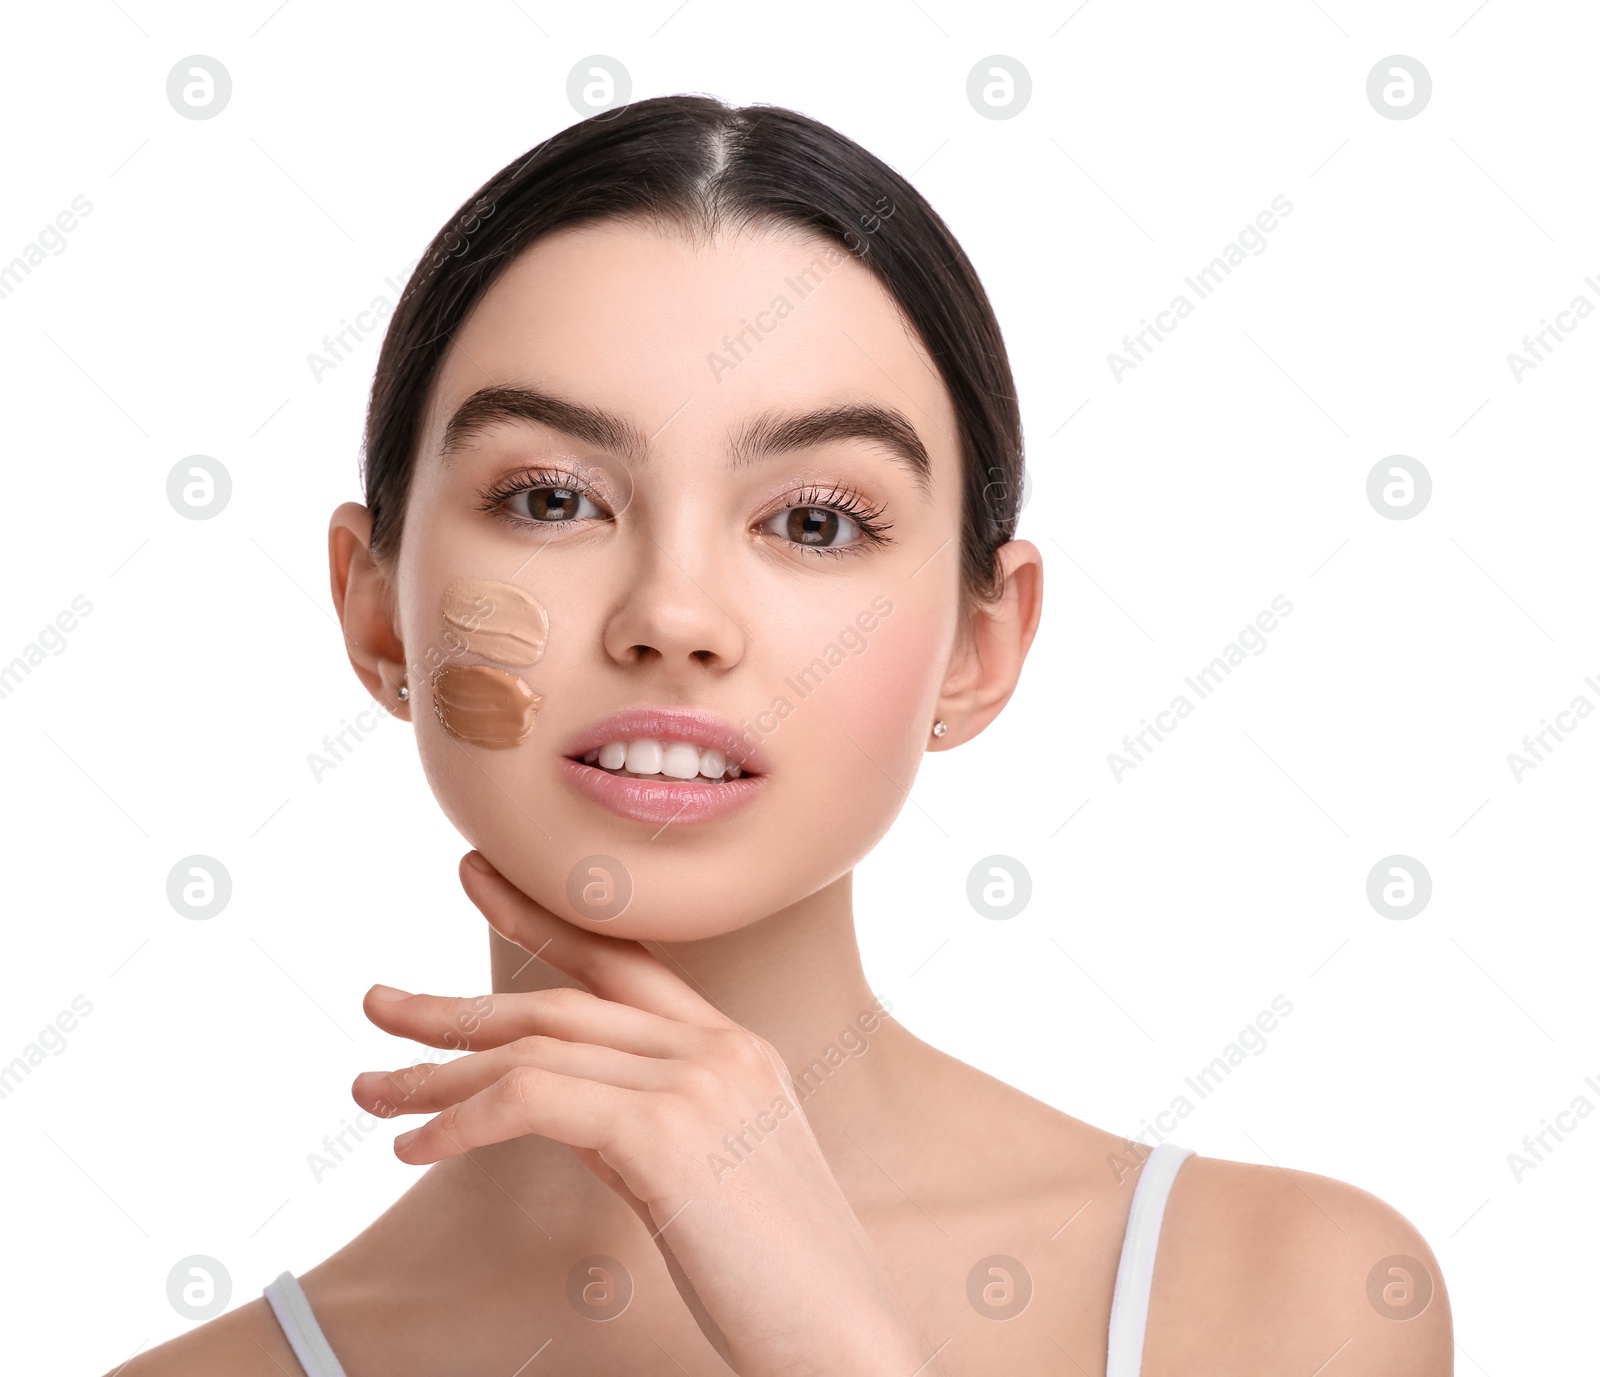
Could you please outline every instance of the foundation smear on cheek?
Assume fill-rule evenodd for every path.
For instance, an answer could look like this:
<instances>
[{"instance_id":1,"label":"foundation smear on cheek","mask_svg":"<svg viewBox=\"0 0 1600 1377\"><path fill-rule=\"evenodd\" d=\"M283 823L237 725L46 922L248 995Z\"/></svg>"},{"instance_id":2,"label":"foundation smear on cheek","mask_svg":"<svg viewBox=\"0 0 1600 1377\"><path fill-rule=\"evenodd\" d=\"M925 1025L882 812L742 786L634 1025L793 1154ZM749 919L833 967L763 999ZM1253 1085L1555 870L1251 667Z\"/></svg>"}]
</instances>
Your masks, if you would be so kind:
<instances>
[{"instance_id":1,"label":"foundation smear on cheek","mask_svg":"<svg viewBox=\"0 0 1600 1377\"><path fill-rule=\"evenodd\" d=\"M447 733L471 744L492 749L508 748L522 743L531 732L541 699L519 675L489 665L442 666L433 677L433 700L436 716Z\"/></svg>"},{"instance_id":2,"label":"foundation smear on cheek","mask_svg":"<svg viewBox=\"0 0 1600 1377\"><path fill-rule=\"evenodd\" d=\"M543 656L548 638L548 618L544 607L527 592L513 585L462 576L452 581L444 590L441 609L445 626L470 652L497 663L521 666L533 665Z\"/></svg>"}]
</instances>

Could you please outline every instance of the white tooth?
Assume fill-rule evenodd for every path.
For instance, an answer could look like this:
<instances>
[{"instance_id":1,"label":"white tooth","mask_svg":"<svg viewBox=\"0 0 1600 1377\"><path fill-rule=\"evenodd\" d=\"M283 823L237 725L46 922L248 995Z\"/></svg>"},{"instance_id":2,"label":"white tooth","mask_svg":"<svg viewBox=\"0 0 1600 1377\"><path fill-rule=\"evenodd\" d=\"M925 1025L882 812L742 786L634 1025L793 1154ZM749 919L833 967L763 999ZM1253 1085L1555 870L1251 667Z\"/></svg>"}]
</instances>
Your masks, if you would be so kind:
<instances>
[{"instance_id":1,"label":"white tooth","mask_svg":"<svg viewBox=\"0 0 1600 1377\"><path fill-rule=\"evenodd\" d=\"M695 778L700 772L700 752L698 747L686 742L676 741L666 744L660 768L662 774L671 778L687 780Z\"/></svg>"},{"instance_id":2,"label":"white tooth","mask_svg":"<svg viewBox=\"0 0 1600 1377\"><path fill-rule=\"evenodd\" d=\"M738 765L731 765L728 770L728 774L730 778L739 778L743 772Z\"/></svg>"},{"instance_id":3,"label":"white tooth","mask_svg":"<svg viewBox=\"0 0 1600 1377\"><path fill-rule=\"evenodd\" d=\"M598 747L587 751L582 758L585 764L594 764L598 761L599 753Z\"/></svg>"},{"instance_id":4,"label":"white tooth","mask_svg":"<svg viewBox=\"0 0 1600 1377\"><path fill-rule=\"evenodd\" d=\"M627 750L627 743L621 740L608 742L599 749L598 762L601 767L608 770L614 770L622 768Z\"/></svg>"},{"instance_id":5,"label":"white tooth","mask_svg":"<svg viewBox=\"0 0 1600 1377\"><path fill-rule=\"evenodd\" d=\"M662 743L653 739L630 740L626 746L625 768L633 773L642 774L660 773L664 753Z\"/></svg>"},{"instance_id":6,"label":"white tooth","mask_svg":"<svg viewBox=\"0 0 1600 1377\"><path fill-rule=\"evenodd\" d=\"M713 748L704 748L699 754L698 773L710 779L719 779L724 773L726 766L726 760L723 753Z\"/></svg>"}]
</instances>

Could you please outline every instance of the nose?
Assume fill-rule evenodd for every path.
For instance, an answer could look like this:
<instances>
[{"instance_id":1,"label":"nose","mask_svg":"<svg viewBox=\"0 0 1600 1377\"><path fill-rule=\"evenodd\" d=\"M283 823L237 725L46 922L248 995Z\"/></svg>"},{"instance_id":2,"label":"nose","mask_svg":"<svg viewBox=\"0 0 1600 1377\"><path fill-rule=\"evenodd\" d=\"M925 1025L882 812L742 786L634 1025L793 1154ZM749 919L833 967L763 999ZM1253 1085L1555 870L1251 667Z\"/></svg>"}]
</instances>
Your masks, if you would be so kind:
<instances>
[{"instance_id":1,"label":"nose","mask_svg":"<svg viewBox=\"0 0 1600 1377\"><path fill-rule=\"evenodd\" d=\"M743 658L747 639L733 608L734 589L727 553L714 548L717 536L689 511L675 525L678 536L665 540L645 526L636 526L626 592L604 629L603 647L614 662L625 667L656 665L671 675L702 667L717 673L726 672Z\"/></svg>"}]
</instances>

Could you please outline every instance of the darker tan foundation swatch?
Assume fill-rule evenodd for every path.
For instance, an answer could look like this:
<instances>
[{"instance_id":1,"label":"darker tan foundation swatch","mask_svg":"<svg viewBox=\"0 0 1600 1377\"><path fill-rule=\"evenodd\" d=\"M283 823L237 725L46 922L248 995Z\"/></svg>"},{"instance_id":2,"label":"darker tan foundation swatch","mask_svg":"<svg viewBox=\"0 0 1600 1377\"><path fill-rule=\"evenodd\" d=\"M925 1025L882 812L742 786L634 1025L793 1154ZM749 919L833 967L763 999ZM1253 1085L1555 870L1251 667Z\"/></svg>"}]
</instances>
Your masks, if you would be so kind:
<instances>
[{"instance_id":1,"label":"darker tan foundation swatch","mask_svg":"<svg viewBox=\"0 0 1600 1377\"><path fill-rule=\"evenodd\" d=\"M531 732L541 699L519 675L489 665L446 665L437 671L432 680L434 709L439 722L449 734L476 746L494 749L508 748L522 743Z\"/></svg>"},{"instance_id":2,"label":"darker tan foundation swatch","mask_svg":"<svg viewBox=\"0 0 1600 1377\"><path fill-rule=\"evenodd\" d=\"M469 652L498 663L522 666L534 665L543 655L548 639L548 616L543 606L526 591L511 584L460 576L445 588L442 601L442 615L446 627L457 635Z\"/></svg>"}]
</instances>

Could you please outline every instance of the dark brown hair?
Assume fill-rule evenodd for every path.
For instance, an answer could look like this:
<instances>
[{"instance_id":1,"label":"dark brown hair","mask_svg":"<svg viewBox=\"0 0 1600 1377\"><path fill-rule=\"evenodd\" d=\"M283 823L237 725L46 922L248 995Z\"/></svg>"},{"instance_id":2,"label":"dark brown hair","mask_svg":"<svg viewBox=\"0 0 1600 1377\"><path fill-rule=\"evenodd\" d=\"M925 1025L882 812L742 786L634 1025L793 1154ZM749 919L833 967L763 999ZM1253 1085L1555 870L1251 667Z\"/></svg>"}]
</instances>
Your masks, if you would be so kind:
<instances>
[{"instance_id":1,"label":"dark brown hair","mask_svg":"<svg viewBox=\"0 0 1600 1377\"><path fill-rule=\"evenodd\" d=\"M794 227L847 247L880 281L934 359L953 403L963 470L961 585L967 596L988 601L1000 591L993 553L1013 536L1022 496L1022 434L1015 388L997 319L976 272L944 222L910 183L857 144L827 126L788 109L763 104L736 108L700 94L639 100L598 114L558 132L494 175L435 237L409 279L384 336L367 413L363 465L366 502L373 514L372 554L382 560L397 551L427 394L451 337L506 266L543 234L585 222L628 219L676 226L693 234L763 226Z\"/></svg>"}]
</instances>

